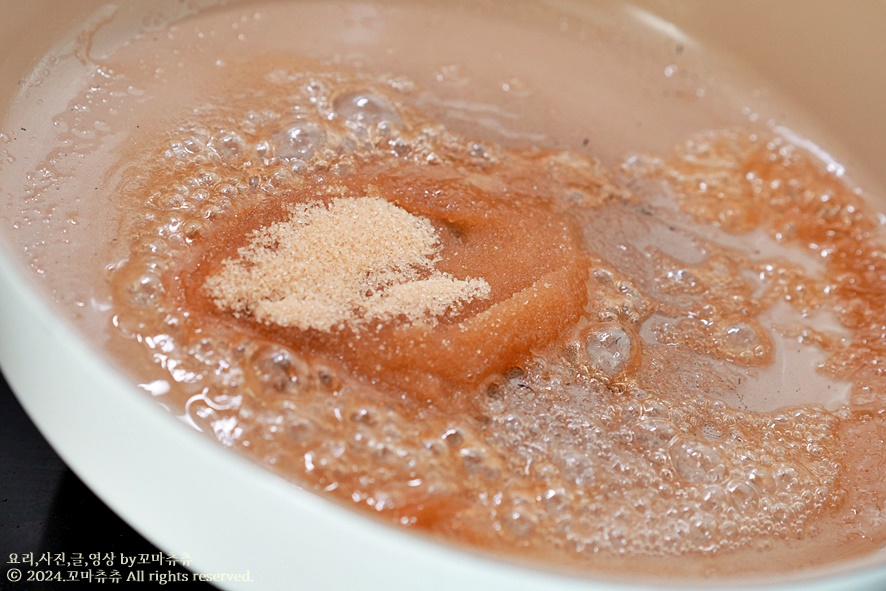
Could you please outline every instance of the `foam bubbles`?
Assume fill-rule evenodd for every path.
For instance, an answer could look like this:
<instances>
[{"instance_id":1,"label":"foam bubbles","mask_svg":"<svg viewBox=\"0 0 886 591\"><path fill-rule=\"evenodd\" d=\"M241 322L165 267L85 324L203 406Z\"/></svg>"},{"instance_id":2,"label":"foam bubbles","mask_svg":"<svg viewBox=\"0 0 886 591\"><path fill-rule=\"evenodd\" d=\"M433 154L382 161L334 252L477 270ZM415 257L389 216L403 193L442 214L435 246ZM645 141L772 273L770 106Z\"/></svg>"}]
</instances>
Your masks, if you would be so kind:
<instances>
[{"instance_id":1,"label":"foam bubbles","mask_svg":"<svg viewBox=\"0 0 886 591\"><path fill-rule=\"evenodd\" d=\"M419 383L412 392L386 390L381 384L354 378L336 355L313 355L275 341L273 333L240 331L225 324L195 328L180 287L167 279L194 266L193 237L215 233L225 220L273 206L276 197L307 180L348 174L355 162L383 159L420 166L453 161L472 174L476 186L503 181L483 174L501 162L534 162L540 156L454 135L410 108L406 96L382 81L353 73L330 75L276 69L240 104L220 105L170 133L160 149L149 195L133 192L135 239L128 259L111 276L122 295L115 303L120 328L145 342L174 381L170 399L180 387L187 395L186 417L226 445L237 447L289 478L399 523L441 533L471 544L555 556L556 562L591 562L597 557L655 558L741 551L813 534L848 499L841 463L840 416L813 406L762 414L714 398L771 361L771 329L758 320L769 305L809 278L783 261L753 261L742 250L710 242L702 231L677 235L632 203L643 196L593 198L608 181L590 173L597 165L573 154L547 160L560 174L586 183L559 203L580 217L589 234L608 231L598 214L605 208L647 230L618 238L588 254L587 313L554 347L529 353L519 366L472 391L453 392L452 400L426 402ZM727 228L744 228L740 214L753 214L730 188L722 211L698 194L680 196L689 212L677 220L685 226L713 220ZM684 261L675 247L666 255L647 242L645 233L693 243ZM712 145L697 141L688 153L713 167ZM803 305L823 305L814 292Z\"/></svg>"},{"instance_id":2,"label":"foam bubbles","mask_svg":"<svg viewBox=\"0 0 886 591\"><path fill-rule=\"evenodd\" d=\"M231 131L221 131L209 140L207 147L212 154L223 160L230 161L236 161L246 154L248 149L247 143L238 133Z\"/></svg>"},{"instance_id":3,"label":"foam bubbles","mask_svg":"<svg viewBox=\"0 0 886 591\"><path fill-rule=\"evenodd\" d=\"M148 308L157 304L158 299L164 294L164 286L159 276L155 273L148 271L135 278L130 284L128 292L130 301L136 306L140 308Z\"/></svg>"},{"instance_id":4,"label":"foam bubbles","mask_svg":"<svg viewBox=\"0 0 886 591\"><path fill-rule=\"evenodd\" d=\"M717 482L723 478L725 470L720 454L712 447L704 443L690 440L683 441L678 440L671 445L668 452L674 467L678 474L688 481L699 482Z\"/></svg>"},{"instance_id":5,"label":"foam bubbles","mask_svg":"<svg viewBox=\"0 0 886 591\"><path fill-rule=\"evenodd\" d=\"M632 340L629 334L617 325L602 325L589 330L584 340L585 342L584 348L588 356L590 365L608 376L613 376L625 370L631 361L632 347Z\"/></svg>"},{"instance_id":6,"label":"foam bubbles","mask_svg":"<svg viewBox=\"0 0 886 591\"><path fill-rule=\"evenodd\" d=\"M633 439L640 448L652 451L662 450L667 448L671 441L675 439L677 432L673 424L669 421L661 419L649 418L637 422L632 426Z\"/></svg>"},{"instance_id":7,"label":"foam bubbles","mask_svg":"<svg viewBox=\"0 0 886 591\"><path fill-rule=\"evenodd\" d=\"M323 148L326 142L326 131L316 123L308 122L300 122L292 125L272 136L269 144L274 146L274 152L278 158L308 161L316 151Z\"/></svg>"},{"instance_id":8,"label":"foam bubbles","mask_svg":"<svg viewBox=\"0 0 886 591\"><path fill-rule=\"evenodd\" d=\"M401 120L397 112L388 100L380 95L372 92L359 92L339 95L334 99L333 108L336 114L344 119L350 124L356 127L364 127L377 126L383 123L397 123Z\"/></svg>"},{"instance_id":9,"label":"foam bubbles","mask_svg":"<svg viewBox=\"0 0 886 591\"><path fill-rule=\"evenodd\" d=\"M250 357L246 372L247 382L257 395L295 395L313 386L313 373L309 364L289 350L279 346L269 345L257 349Z\"/></svg>"}]
</instances>

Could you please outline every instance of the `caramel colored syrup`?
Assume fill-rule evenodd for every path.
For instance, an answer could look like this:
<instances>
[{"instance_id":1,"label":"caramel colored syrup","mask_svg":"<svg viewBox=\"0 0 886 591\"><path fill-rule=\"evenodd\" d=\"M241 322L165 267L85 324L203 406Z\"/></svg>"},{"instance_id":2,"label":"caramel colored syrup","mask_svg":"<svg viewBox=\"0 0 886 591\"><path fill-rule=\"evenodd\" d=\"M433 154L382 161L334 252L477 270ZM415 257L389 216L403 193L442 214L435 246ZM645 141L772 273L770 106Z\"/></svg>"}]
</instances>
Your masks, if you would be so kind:
<instances>
[{"instance_id":1,"label":"caramel colored syrup","mask_svg":"<svg viewBox=\"0 0 886 591\"><path fill-rule=\"evenodd\" d=\"M886 255L877 218L867 203L834 175L785 140L748 133L732 132L704 138L684 146L664 173L678 188L681 208L700 221L715 223L730 233L745 233L760 228L780 243L794 245L817 257L824 264L824 273L819 280L796 268L762 269L762 273L776 275L762 301L783 300L801 311L830 306L840 324L854 332L852 340L837 338L810 327L788 329L789 333L816 344L830 355L820 371L855 384L852 399L854 408L879 413L886 400Z\"/></svg>"},{"instance_id":2,"label":"caramel colored syrup","mask_svg":"<svg viewBox=\"0 0 886 591\"><path fill-rule=\"evenodd\" d=\"M143 205L124 225L133 236L131 255L112 277L118 326L147 345L158 363L169 370L187 420L288 478L392 522L486 551L579 569L618 572L632 565L660 575L724 576L825 563L832 544L856 554L883 543L877 515L859 509L884 496L881 484L855 457L866 445L881 446L881 400L865 401L866 392L878 390L879 341L868 337L882 307L876 217L862 201L807 154L774 136L729 130L695 138L668 157L636 156L617 170L568 151L500 146L455 134L411 104L412 93L346 70L308 72L288 68L284 62L254 71L249 93L173 132L126 199ZM323 330L280 325L220 306L206 285L264 229L287 218L294 204L364 196L383 199L432 224L442 245L435 268L458 278L483 278L491 293L427 322L390 319ZM804 402L800 387L789 404L783 366L793 363L820 390L853 384L852 406L832 410ZM838 319L837 333L818 324L825 312ZM817 356L825 359L820 370L808 367Z\"/></svg>"},{"instance_id":3,"label":"caramel colored syrup","mask_svg":"<svg viewBox=\"0 0 886 591\"><path fill-rule=\"evenodd\" d=\"M298 190L240 214L230 223L201 234L191 246L200 255L192 270L181 274L183 307L194 311L192 323L201 329L208 323L233 323L234 330L284 344L308 357L322 357L339 363L349 372L377 386L408 393L408 398L419 405L467 395L487 378L524 363L529 352L552 341L578 320L587 302L587 260L581 250L579 232L571 219L548 198L566 189L544 165L546 158L538 157L511 171L507 165L489 165L478 175L467 161L431 167L405 163L355 163L343 178L320 182L316 179L301 179ZM290 203L321 198L327 182L343 195L362 195L370 191L434 223L441 237L442 254L436 268L458 277L482 277L489 283L493 297L475 302L432 325L399 321L374 323L367 327L342 327L332 331L305 330L258 322L251 318L233 318L213 302L204 289L205 278L218 269L220 262L231 258L255 230L279 220ZM530 166L539 170L531 188L524 178ZM379 239L384 241L384 228L378 228Z\"/></svg>"}]
</instances>

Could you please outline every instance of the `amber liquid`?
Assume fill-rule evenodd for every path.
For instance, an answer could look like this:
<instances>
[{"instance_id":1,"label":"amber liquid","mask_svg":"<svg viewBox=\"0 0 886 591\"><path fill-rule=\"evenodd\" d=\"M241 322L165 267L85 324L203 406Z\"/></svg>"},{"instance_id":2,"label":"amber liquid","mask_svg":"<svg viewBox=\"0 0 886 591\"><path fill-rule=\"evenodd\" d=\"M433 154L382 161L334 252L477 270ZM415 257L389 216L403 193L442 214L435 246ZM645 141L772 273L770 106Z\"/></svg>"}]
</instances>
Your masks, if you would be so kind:
<instances>
[{"instance_id":1,"label":"amber liquid","mask_svg":"<svg viewBox=\"0 0 886 591\"><path fill-rule=\"evenodd\" d=\"M149 392L186 421L280 475L392 523L483 551L606 576L739 577L810 568L881 549L886 533L878 512L886 491L876 477L883 455L884 282L882 233L876 212L812 155L790 144L760 114L773 106L697 74L718 62L653 34L612 6L585 20L527 3L509 11L496 4L449 5L302 3L212 9L172 24L156 23L100 57L80 54L84 85L51 119L55 144L36 148L3 174L21 173L26 188L13 221L23 256L65 311ZM284 218L287 205L312 199L330 185L358 194L371 185L384 198L431 221L443 237L442 269L487 278L495 297L464 309L429 330L395 322L361 330L299 331L229 314L206 295L205 280L249 241L250 233Z\"/></svg>"}]
</instances>

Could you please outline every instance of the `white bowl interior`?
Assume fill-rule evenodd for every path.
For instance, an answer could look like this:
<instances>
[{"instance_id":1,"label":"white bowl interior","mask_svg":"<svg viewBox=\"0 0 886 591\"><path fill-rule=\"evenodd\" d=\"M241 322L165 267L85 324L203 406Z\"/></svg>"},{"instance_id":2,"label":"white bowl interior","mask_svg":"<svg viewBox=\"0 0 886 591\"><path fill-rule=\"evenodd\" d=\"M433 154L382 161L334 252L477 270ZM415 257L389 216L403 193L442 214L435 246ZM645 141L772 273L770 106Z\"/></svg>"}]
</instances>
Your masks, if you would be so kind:
<instances>
[{"instance_id":1,"label":"white bowl interior","mask_svg":"<svg viewBox=\"0 0 886 591\"><path fill-rule=\"evenodd\" d=\"M626 589L619 583L574 578L523 568L447 547L387 527L300 490L188 430L146 398L63 322L41 294L8 245L0 258L0 363L23 405L58 453L97 494L139 531L168 552L191 555L196 571L233 575L215 582L223 588L282 589L302 588L477 589ZM827 137L832 152L871 195L886 195L886 177L880 164L886 160L886 72L880 62L886 55L886 4L875 2L834 3L823 0L680 1L645 0L632 3L636 16L671 37L723 49L803 105ZM36 0L4 3L4 19L0 20L0 89L0 112L5 112L14 99L21 80L27 80L43 56L104 3L98 0L64 3ZM854 564L841 565L837 572L817 579L782 582L786 589L879 589L886 586L886 552ZM593 3L549 1L571 11L593 10ZM174 7L177 1L153 6ZM628 588L659 588L649 585Z\"/></svg>"}]
</instances>

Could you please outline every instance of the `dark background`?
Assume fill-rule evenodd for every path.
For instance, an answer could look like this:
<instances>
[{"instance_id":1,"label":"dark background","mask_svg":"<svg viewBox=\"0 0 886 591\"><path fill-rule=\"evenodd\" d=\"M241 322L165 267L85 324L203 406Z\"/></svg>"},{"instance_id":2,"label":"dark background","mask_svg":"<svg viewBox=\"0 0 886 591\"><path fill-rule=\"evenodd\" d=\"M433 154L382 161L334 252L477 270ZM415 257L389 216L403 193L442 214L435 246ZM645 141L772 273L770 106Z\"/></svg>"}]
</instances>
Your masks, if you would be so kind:
<instances>
[{"instance_id":1,"label":"dark background","mask_svg":"<svg viewBox=\"0 0 886 591\"><path fill-rule=\"evenodd\" d=\"M130 588L151 589L158 587L157 582L132 583L107 581L103 584L67 581L50 583L9 582L7 574L14 565L22 570L48 568L9 564L9 553L83 553L123 553L130 556L143 553L156 554L160 551L131 528L99 500L56 455L27 416L0 373L0 590L62 589L72 591L76 589ZM161 588L186 586L201 591L215 589L207 583L197 582L178 583L170 582ZM189 573L182 567L165 565L161 567L144 567L146 571ZM64 572L64 567L48 567Z\"/></svg>"}]
</instances>

